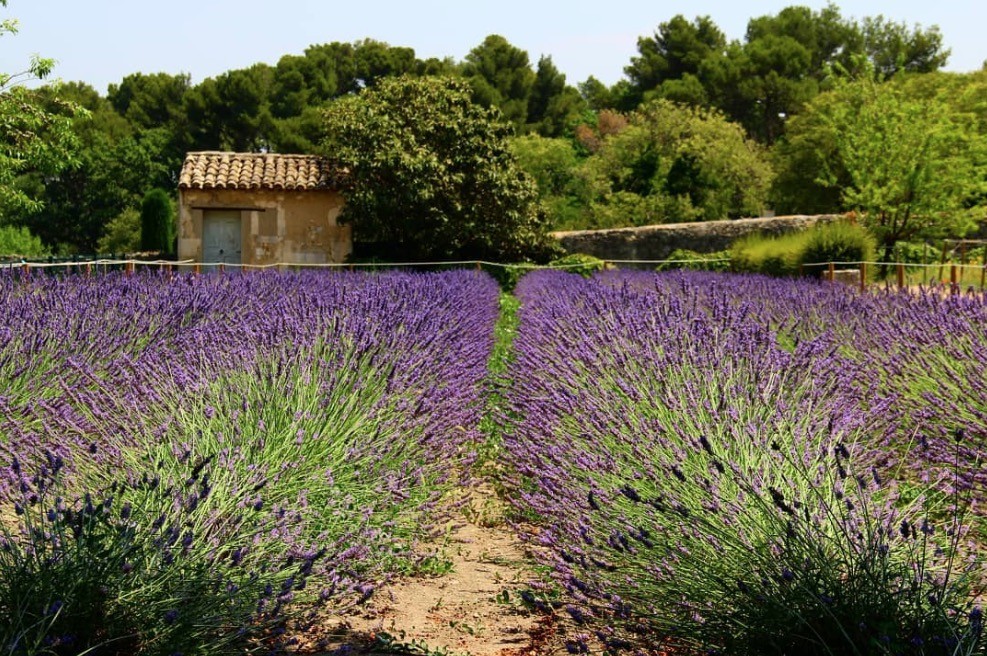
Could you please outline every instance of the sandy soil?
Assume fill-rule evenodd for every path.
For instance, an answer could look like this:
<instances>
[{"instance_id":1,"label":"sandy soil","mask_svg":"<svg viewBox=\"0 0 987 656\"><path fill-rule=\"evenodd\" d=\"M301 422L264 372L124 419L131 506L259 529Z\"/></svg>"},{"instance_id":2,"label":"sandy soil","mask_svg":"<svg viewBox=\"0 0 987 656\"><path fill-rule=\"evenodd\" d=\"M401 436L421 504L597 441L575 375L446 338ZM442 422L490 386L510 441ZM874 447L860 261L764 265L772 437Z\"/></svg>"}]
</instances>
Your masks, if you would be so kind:
<instances>
[{"instance_id":1,"label":"sandy soil","mask_svg":"<svg viewBox=\"0 0 987 656\"><path fill-rule=\"evenodd\" d=\"M528 588L535 575L522 545L502 518L500 504L494 491L486 485L470 490L466 510L457 516L442 544L444 556L451 562L451 570L442 576L401 579L382 586L366 603L341 615L328 617L314 630L323 643L317 654L327 654L347 644L355 654L418 654L430 656L546 656L566 653L559 616L532 611L521 602L519 592Z\"/></svg>"}]
</instances>

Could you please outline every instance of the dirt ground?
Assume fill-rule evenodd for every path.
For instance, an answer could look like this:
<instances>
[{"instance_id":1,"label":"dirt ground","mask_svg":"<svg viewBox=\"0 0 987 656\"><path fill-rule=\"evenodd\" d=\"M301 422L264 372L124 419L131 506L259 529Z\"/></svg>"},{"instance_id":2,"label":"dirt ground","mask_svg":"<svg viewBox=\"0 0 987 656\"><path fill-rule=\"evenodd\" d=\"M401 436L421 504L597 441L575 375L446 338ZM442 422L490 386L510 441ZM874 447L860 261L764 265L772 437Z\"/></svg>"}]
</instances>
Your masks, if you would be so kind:
<instances>
[{"instance_id":1,"label":"dirt ground","mask_svg":"<svg viewBox=\"0 0 987 656\"><path fill-rule=\"evenodd\" d=\"M471 490L464 511L456 516L442 545L444 555L451 564L450 571L440 576L401 579L381 586L367 602L343 614L328 617L314 629L321 643L318 651L302 651L309 654L418 654L424 656L552 656L565 653L564 624L558 614L533 611L521 601L520 592L528 589L535 576L523 546L502 517L502 510L493 490L483 485Z\"/></svg>"}]
</instances>

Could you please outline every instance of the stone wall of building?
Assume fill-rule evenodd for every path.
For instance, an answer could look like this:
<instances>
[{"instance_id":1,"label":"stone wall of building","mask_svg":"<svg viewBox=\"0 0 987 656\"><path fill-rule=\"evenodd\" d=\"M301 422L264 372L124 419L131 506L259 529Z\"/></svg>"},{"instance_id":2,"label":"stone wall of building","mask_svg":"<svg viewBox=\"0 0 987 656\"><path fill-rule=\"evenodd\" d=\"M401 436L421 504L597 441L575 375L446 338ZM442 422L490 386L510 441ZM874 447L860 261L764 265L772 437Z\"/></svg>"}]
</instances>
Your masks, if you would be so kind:
<instances>
[{"instance_id":1,"label":"stone wall of building","mask_svg":"<svg viewBox=\"0 0 987 656\"><path fill-rule=\"evenodd\" d=\"M180 260L204 261L203 246L203 219L212 211L227 212L236 211L240 218L241 250L240 263L255 265L282 263L314 264L343 262L352 251L351 227L336 222L344 201L339 192L328 190L298 190L292 191L212 189L185 189L180 191L178 254Z\"/></svg>"},{"instance_id":2,"label":"stone wall of building","mask_svg":"<svg viewBox=\"0 0 987 656\"><path fill-rule=\"evenodd\" d=\"M642 227L587 231L576 231L551 233L568 253L584 253L606 260L663 260L678 248L704 253L726 250L735 239L754 233L776 235L806 229L818 223L840 220L843 215L796 215L790 216L687 223L666 224Z\"/></svg>"}]
</instances>

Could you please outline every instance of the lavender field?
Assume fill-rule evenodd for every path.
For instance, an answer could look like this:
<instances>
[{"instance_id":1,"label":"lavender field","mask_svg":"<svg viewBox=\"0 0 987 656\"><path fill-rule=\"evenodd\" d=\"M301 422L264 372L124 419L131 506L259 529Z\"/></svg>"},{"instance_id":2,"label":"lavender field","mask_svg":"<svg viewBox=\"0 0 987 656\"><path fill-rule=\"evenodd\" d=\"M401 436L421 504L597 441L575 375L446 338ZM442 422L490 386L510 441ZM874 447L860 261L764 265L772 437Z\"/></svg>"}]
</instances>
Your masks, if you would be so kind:
<instances>
[{"instance_id":1,"label":"lavender field","mask_svg":"<svg viewBox=\"0 0 987 656\"><path fill-rule=\"evenodd\" d=\"M837 285L715 274L605 272L592 279L544 270L523 278L516 291L521 308L508 396L504 461L521 525L565 592L566 611L586 631L569 642L570 652L583 653L600 641L611 648L671 648L673 653L784 654L983 653L981 612L972 599L983 592L983 502L987 355L987 305L982 298L855 294Z\"/></svg>"},{"instance_id":2,"label":"lavender field","mask_svg":"<svg viewBox=\"0 0 987 656\"><path fill-rule=\"evenodd\" d=\"M0 619L0 648L5 653L225 653L279 649L308 613L359 601L386 577L429 573L442 565L430 540L450 515L456 491L490 475L512 510L512 522L548 572L526 601L564 614L577 628L565 644L569 651L759 654L984 654L981 610L987 479L982 463L987 435L987 303L983 297L866 294L812 282L700 273L603 272L592 278L538 270L517 284L517 327L494 348L500 290L491 278L476 272L425 274L272 273L229 276L0 277Z\"/></svg>"},{"instance_id":3,"label":"lavender field","mask_svg":"<svg viewBox=\"0 0 987 656\"><path fill-rule=\"evenodd\" d=\"M99 644L105 653L204 653L235 644L267 649L283 627L287 608L301 601L326 603L372 593L372 582L388 574L427 571L436 555L420 545L443 519L437 504L445 492L468 476L476 448L481 386L492 344L499 289L489 277L463 272L431 275L272 274L165 278L155 275L0 280L0 496L6 531L0 566L0 640L3 653L77 653Z\"/></svg>"}]
</instances>

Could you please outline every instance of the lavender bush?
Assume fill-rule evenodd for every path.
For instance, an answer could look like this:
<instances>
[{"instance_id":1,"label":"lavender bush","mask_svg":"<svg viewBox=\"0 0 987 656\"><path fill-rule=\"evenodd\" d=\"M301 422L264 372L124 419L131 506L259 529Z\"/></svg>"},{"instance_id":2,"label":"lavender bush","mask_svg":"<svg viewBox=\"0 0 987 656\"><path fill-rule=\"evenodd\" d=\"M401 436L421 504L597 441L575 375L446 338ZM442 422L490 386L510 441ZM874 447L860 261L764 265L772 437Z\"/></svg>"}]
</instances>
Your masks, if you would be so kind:
<instances>
[{"instance_id":1,"label":"lavender bush","mask_svg":"<svg viewBox=\"0 0 987 656\"><path fill-rule=\"evenodd\" d=\"M568 609L574 620L594 629L609 648L675 645L678 649L743 654L774 653L972 653L982 651L980 610L971 601L982 574L982 561L968 548L966 519L981 446L965 432L939 432L935 418L912 410L922 404L874 364L893 362L893 353L910 348L899 313L896 334L880 314L862 314L855 305L920 307L930 299L850 296L826 286L697 273L656 274L607 272L590 281L557 272L538 272L523 278L516 290L522 305L508 400L513 434L504 439L517 516L537 524L529 538L539 543L574 604ZM969 342L984 344L983 327L964 323ZM870 349L884 335L898 335L880 356ZM928 352L935 352L941 340L929 340Z\"/></svg>"},{"instance_id":2,"label":"lavender bush","mask_svg":"<svg viewBox=\"0 0 987 656\"><path fill-rule=\"evenodd\" d=\"M0 559L6 581L52 576L58 561L89 591L97 580L107 609L92 641L122 640L129 651L175 650L174 640L158 639L161 626L177 626L179 617L152 611L197 599L218 611L199 633L183 631L209 647L242 633L243 640L282 619L294 598L329 601L371 595L375 581L391 573L433 567L435 555L420 544L441 526L440 497L470 471L483 404L480 393L497 313L498 288L490 278L467 271L429 275L281 274L169 278L155 275L31 280L0 279L0 407L0 462L8 463L0 487L0 508L22 509L7 522L7 559ZM50 599L48 594L23 595L13 590L0 600L0 617L12 618L0 634L25 653L64 635L48 610L60 601L58 618L78 617L92 595ZM51 471L53 461L59 464L58 500L41 498L33 486ZM158 567L163 533L170 554L177 534L183 557ZM92 531L76 536L71 526L91 501ZM126 498L127 519L116 514Z\"/></svg>"}]
</instances>

